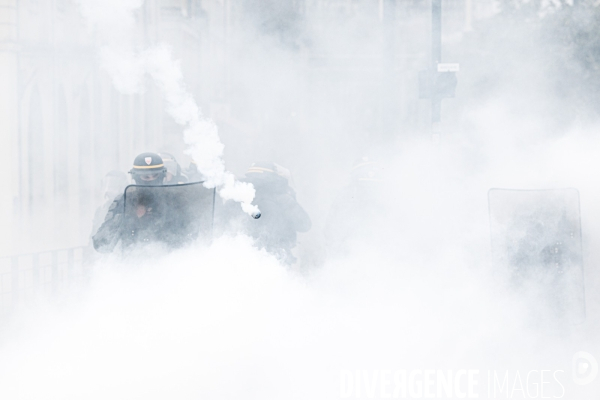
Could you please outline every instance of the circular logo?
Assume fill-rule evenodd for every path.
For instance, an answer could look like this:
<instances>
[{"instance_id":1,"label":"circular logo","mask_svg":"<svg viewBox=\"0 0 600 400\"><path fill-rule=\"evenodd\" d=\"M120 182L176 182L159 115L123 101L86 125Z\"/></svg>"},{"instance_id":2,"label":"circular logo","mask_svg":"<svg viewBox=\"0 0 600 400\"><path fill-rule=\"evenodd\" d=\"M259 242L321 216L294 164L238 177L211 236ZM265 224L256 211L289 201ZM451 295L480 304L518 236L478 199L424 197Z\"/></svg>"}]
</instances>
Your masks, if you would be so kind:
<instances>
[{"instance_id":1,"label":"circular logo","mask_svg":"<svg viewBox=\"0 0 600 400\"><path fill-rule=\"evenodd\" d=\"M573 366L572 373L574 382L579 385L586 385L594 381L598 374L598 363L594 356L589 353L580 351L576 353L573 357Z\"/></svg>"}]
</instances>

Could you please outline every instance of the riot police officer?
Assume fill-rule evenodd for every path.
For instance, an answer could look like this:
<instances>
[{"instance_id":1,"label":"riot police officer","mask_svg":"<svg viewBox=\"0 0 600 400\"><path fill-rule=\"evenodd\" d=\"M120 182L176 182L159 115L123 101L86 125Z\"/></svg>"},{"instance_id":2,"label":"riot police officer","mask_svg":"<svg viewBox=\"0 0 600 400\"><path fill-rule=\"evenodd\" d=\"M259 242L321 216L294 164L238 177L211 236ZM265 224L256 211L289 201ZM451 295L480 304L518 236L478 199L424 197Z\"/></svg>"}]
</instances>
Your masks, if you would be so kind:
<instances>
[{"instance_id":1,"label":"riot police officer","mask_svg":"<svg viewBox=\"0 0 600 400\"><path fill-rule=\"evenodd\" d=\"M131 191L131 197L137 197L134 204L131 198L135 213L125 215L125 198L124 193L115 198L108 210L104 222L93 237L93 246L99 253L111 253L120 241L124 247L138 242L149 241L157 237L159 226L152 226L153 214L156 214L156 201L150 196L144 196L142 192ZM154 153L142 153L135 158L130 174L137 185L148 186L154 186L163 185L167 170L161 157Z\"/></svg>"},{"instance_id":2,"label":"riot police officer","mask_svg":"<svg viewBox=\"0 0 600 400\"><path fill-rule=\"evenodd\" d=\"M244 219L246 232L254 239L257 246L265 249L287 264L291 264L296 260L290 251L296 246L297 232L308 232L311 227L310 217L297 201L295 192L289 183L290 175L288 170L272 162L255 162L246 173L244 181L252 183L256 191L254 202L261 210L262 216L258 219Z\"/></svg>"},{"instance_id":3,"label":"riot police officer","mask_svg":"<svg viewBox=\"0 0 600 400\"><path fill-rule=\"evenodd\" d=\"M193 160L192 159L186 171L186 174L189 180L189 182L201 182L202 180L202 176L199 171L198 168L197 163Z\"/></svg>"}]
</instances>

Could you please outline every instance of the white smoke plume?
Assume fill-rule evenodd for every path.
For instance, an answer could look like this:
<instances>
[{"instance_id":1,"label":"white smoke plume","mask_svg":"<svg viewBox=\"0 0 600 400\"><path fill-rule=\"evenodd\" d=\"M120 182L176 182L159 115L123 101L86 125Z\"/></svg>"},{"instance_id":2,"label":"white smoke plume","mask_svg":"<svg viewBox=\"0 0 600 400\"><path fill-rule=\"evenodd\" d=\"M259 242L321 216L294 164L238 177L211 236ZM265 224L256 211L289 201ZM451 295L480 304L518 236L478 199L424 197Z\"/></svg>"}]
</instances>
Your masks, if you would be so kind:
<instances>
[{"instance_id":1,"label":"white smoke plume","mask_svg":"<svg viewBox=\"0 0 600 400\"><path fill-rule=\"evenodd\" d=\"M198 246L143 258L100 261L83 295L30 311L22 310L0 333L0 399L278 399L407 398L390 394L397 385L384 380L384 371L421 371L413 383L420 392L411 398L444 398L428 394L426 371L479 371L478 398L544 398L599 399L600 381L582 387L571 377L574 355L581 351L600 355L600 274L598 270L600 222L598 173L600 169L598 124L568 130L552 138L545 127L555 122L552 112L539 113L558 95L546 96L542 90L523 91L522 84L542 81L539 69L526 51L498 52L504 74L493 73L498 90L485 79L473 79L475 65L480 65L486 78L494 65L474 43L468 50L478 55L461 79L460 90L475 92L452 100L466 102L459 114L461 130L445 131L437 148L408 128L388 150L393 156L385 165L384 183L374 194L377 212L369 213L366 229L348 228L353 239L344 255L327 252L305 279L281 267L275 258L254 248L247 237L218 237L207 247ZM487 190L496 187L531 189L577 187L581 193L586 272L587 322L573 327L551 319L552 303L530 309L530 300L497 281L491 259ZM145 75L154 78L165 92L175 118L188 128L185 138L212 168L213 155L222 152L215 125L203 118L183 83L181 72L166 46L137 50L123 39L140 1L85 0L88 10L99 9L88 20L102 22L102 62L123 92L142 90ZM305 98L324 112L308 113L304 123L334 126L285 139L305 167L305 184L300 178L298 194L309 193L323 216L332 203L326 198L338 175L329 171L358 140L336 125L352 116L345 102L339 115L315 89ZM221 185L222 196L235 186L232 174L227 174L221 163L207 179ZM271 52L257 68L240 67L249 75L279 61ZM256 94L266 87L263 80L244 79L248 93ZM273 87L286 89L287 98L297 84L279 78ZM510 50L530 36L518 34L518 42L506 42ZM311 146L299 151L295 137ZM496 372L503 388L496 391ZM318 248L307 255L319 258ZM245 101L246 110L258 103ZM354 44L358 35L347 35ZM118 12L105 13L113 5Z\"/></svg>"},{"instance_id":2,"label":"white smoke plume","mask_svg":"<svg viewBox=\"0 0 600 400\"><path fill-rule=\"evenodd\" d=\"M140 51L135 51L132 46L135 20L133 13L143 5L143 0L114 1L110 2L95 0L80 0L81 12L98 35L101 42L100 61L103 68L109 73L117 90L125 94L137 93L143 90L144 78L148 73L163 92L167 103L167 111L176 123L184 127L183 138L187 148L185 152L196 162L199 171L205 179L204 186L208 188L219 187L219 193L223 200L233 200L241 203L242 210L252 216L260 215L258 207L251 204L255 193L252 184L237 181L231 172L226 171L223 159L224 146L220 140L216 124L204 116L190 92L186 89L180 64L173 57L168 45L162 44Z\"/></svg>"}]
</instances>

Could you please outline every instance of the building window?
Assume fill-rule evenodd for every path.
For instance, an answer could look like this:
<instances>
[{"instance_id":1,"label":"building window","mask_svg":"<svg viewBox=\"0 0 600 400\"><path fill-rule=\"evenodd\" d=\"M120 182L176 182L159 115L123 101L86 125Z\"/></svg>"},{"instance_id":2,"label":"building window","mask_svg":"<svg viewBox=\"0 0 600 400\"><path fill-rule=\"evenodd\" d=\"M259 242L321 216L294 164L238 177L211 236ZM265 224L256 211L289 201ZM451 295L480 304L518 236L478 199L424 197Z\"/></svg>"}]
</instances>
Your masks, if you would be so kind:
<instances>
[{"instance_id":1,"label":"building window","mask_svg":"<svg viewBox=\"0 0 600 400\"><path fill-rule=\"evenodd\" d=\"M80 207L82 212L88 211L91 204L91 200L92 184L94 180L92 152L92 138L91 111L89 93L86 87L82 94L81 108L79 118L79 191Z\"/></svg>"},{"instance_id":2,"label":"building window","mask_svg":"<svg viewBox=\"0 0 600 400\"><path fill-rule=\"evenodd\" d=\"M121 117L120 107L121 101L121 96L115 89L111 90L110 119L110 131L108 137L107 146L105 155L103 155L108 163L105 167L109 170L118 169L120 158L120 139Z\"/></svg>"},{"instance_id":3,"label":"building window","mask_svg":"<svg viewBox=\"0 0 600 400\"><path fill-rule=\"evenodd\" d=\"M164 8L177 8L181 9L183 5L187 3L187 0L161 0L161 7Z\"/></svg>"},{"instance_id":4,"label":"building window","mask_svg":"<svg viewBox=\"0 0 600 400\"><path fill-rule=\"evenodd\" d=\"M57 118L56 131L54 137L54 188L56 196L66 197L68 193L69 173L68 167L69 149L69 143L67 107L64 89L61 87L59 90L57 102Z\"/></svg>"},{"instance_id":5,"label":"building window","mask_svg":"<svg viewBox=\"0 0 600 400\"><path fill-rule=\"evenodd\" d=\"M167 12L170 14L177 14L182 15L186 17L190 14L189 6L190 4L189 0L162 0L160 2L162 10Z\"/></svg>"},{"instance_id":6,"label":"building window","mask_svg":"<svg viewBox=\"0 0 600 400\"><path fill-rule=\"evenodd\" d=\"M40 210L44 203L45 190L44 139L43 124L42 103L39 91L36 87L32 92L30 101L28 139L28 164L29 210L32 214Z\"/></svg>"}]
</instances>

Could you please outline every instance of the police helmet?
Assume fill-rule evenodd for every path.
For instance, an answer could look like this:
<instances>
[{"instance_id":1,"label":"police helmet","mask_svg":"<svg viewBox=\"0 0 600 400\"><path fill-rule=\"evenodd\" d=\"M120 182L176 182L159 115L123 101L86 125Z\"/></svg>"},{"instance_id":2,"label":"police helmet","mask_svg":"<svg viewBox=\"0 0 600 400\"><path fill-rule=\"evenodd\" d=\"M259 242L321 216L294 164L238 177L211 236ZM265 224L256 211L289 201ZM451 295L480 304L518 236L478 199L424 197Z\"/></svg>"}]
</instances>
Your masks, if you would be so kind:
<instances>
[{"instance_id":1,"label":"police helmet","mask_svg":"<svg viewBox=\"0 0 600 400\"><path fill-rule=\"evenodd\" d=\"M162 185L167 171L162 158L156 153L147 152L138 155L135 159L133 164L133 168L129 171L137 185Z\"/></svg>"},{"instance_id":2,"label":"police helmet","mask_svg":"<svg viewBox=\"0 0 600 400\"><path fill-rule=\"evenodd\" d=\"M290 170L280 165L273 162L254 162L249 168L246 173L246 175L253 174L275 174L291 182L292 178Z\"/></svg>"},{"instance_id":3,"label":"police helmet","mask_svg":"<svg viewBox=\"0 0 600 400\"><path fill-rule=\"evenodd\" d=\"M189 166L187 171L193 173L198 173L198 167L196 162L192 159L190 162Z\"/></svg>"},{"instance_id":4,"label":"police helmet","mask_svg":"<svg viewBox=\"0 0 600 400\"><path fill-rule=\"evenodd\" d=\"M181 175L181 168L172 154L164 152L158 153L158 154L162 159L164 164L167 171L167 173L171 174L173 176L177 176Z\"/></svg>"},{"instance_id":5,"label":"police helmet","mask_svg":"<svg viewBox=\"0 0 600 400\"><path fill-rule=\"evenodd\" d=\"M246 173L246 175L257 174L276 174L276 167L274 163L270 162L254 162L249 168Z\"/></svg>"}]
</instances>

